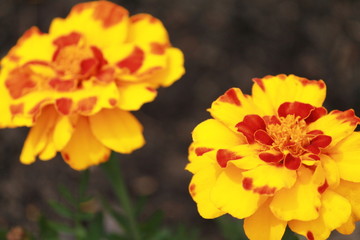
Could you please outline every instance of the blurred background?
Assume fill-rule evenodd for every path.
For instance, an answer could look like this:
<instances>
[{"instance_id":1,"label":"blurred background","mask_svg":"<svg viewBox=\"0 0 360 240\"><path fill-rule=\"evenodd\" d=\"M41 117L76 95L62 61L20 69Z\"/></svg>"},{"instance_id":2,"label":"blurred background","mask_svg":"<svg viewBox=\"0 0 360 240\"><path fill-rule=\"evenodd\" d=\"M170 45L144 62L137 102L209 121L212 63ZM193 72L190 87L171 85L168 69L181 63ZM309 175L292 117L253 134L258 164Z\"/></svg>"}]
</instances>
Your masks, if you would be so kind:
<instances>
[{"instance_id":1,"label":"blurred background","mask_svg":"<svg viewBox=\"0 0 360 240\"><path fill-rule=\"evenodd\" d=\"M173 46L180 48L185 54L186 75L180 80L167 89L160 89L158 97L154 102L144 105L140 111L135 113L144 126L147 144L132 155L122 155L120 159L132 196L148 196L148 202L144 214L160 209L165 212L165 219L168 224L181 222L199 229L204 239L222 239L214 228L214 221L204 220L198 215L195 204L190 198L187 188L191 175L183 169L187 163L187 148L191 141L191 131L200 122L210 117L206 110L215 99L231 87L240 87L244 93L251 94L252 78L282 73L293 74L311 79L323 79L329 88L325 106L330 110L334 109L345 110L353 107L359 116L360 108L360 1L352 0L303 0L299 1L283 0L254 0L250 1L234 0L113 0L128 9L131 15L144 12L149 13L162 20L169 33ZM49 216L54 214L46 203L50 200L59 198L58 185L63 184L75 189L80 175L70 168L59 158L45 162L39 161L29 166L21 165L18 159L28 129L0 129L0 227L9 227L20 225L30 229L35 229L34 212L40 211ZM67 0L0 0L0 57L4 56L26 29L36 24L42 31L47 32L51 20L56 17L65 17L73 5L83 1ZM93 195L112 194L101 169L94 167L91 171L90 191ZM360 233L340 239L359 239ZM330 239L339 239L335 234Z\"/></svg>"}]
</instances>

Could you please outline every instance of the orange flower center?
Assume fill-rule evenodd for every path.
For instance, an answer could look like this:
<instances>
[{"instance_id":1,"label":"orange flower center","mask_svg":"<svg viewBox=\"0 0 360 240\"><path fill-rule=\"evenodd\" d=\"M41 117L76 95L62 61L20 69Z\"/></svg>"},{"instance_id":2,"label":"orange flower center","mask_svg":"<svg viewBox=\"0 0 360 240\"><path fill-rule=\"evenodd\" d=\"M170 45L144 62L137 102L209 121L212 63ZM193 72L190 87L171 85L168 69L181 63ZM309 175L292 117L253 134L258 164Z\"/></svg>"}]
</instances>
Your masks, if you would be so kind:
<instances>
[{"instance_id":1,"label":"orange flower center","mask_svg":"<svg viewBox=\"0 0 360 240\"><path fill-rule=\"evenodd\" d=\"M292 115L288 115L285 117L279 117L280 124L270 124L266 126L266 131L273 141L272 147L286 155L286 154L290 153L295 156L301 155L304 151L303 145L304 146L310 145L309 144L312 136L307 134L307 126L306 121L297 116Z\"/></svg>"}]
</instances>

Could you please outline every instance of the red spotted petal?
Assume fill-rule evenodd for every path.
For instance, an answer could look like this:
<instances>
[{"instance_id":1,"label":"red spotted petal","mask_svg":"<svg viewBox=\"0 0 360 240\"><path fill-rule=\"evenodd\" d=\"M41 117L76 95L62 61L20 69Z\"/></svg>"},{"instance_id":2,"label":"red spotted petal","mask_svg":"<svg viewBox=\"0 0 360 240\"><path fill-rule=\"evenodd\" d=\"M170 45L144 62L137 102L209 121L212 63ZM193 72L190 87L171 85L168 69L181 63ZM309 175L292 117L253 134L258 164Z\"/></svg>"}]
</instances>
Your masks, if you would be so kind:
<instances>
[{"instance_id":1,"label":"red spotted petal","mask_svg":"<svg viewBox=\"0 0 360 240\"><path fill-rule=\"evenodd\" d=\"M248 115L246 116L245 116L243 121L238 123L236 126L237 130L242 133L243 133L249 143L251 144L255 142L254 135L254 134L256 131L261 129L264 130L266 129L266 126L264 121L260 116L256 115Z\"/></svg>"},{"instance_id":2,"label":"red spotted petal","mask_svg":"<svg viewBox=\"0 0 360 240\"><path fill-rule=\"evenodd\" d=\"M288 115L293 115L298 116L302 119L303 119L307 118L310 114L313 109L314 111L314 107L312 105L299 102L287 102L282 104L281 104L279 108L278 109L278 115L281 117L285 117Z\"/></svg>"},{"instance_id":3,"label":"red spotted petal","mask_svg":"<svg viewBox=\"0 0 360 240\"><path fill-rule=\"evenodd\" d=\"M272 150L268 150L270 151L265 151L260 153L259 156L260 159L268 163L275 163L279 162L284 158L284 154L278 151Z\"/></svg>"},{"instance_id":4,"label":"red spotted petal","mask_svg":"<svg viewBox=\"0 0 360 240\"><path fill-rule=\"evenodd\" d=\"M267 132L261 129L259 130L257 130L254 135L254 139L258 142L266 145L272 145L272 144L274 141L269 135Z\"/></svg>"},{"instance_id":5,"label":"red spotted petal","mask_svg":"<svg viewBox=\"0 0 360 240\"><path fill-rule=\"evenodd\" d=\"M316 121L318 119L327 114L327 110L323 107L317 107L319 108L315 108L305 120L306 123L309 124Z\"/></svg>"},{"instance_id":6,"label":"red spotted petal","mask_svg":"<svg viewBox=\"0 0 360 240\"><path fill-rule=\"evenodd\" d=\"M217 157L217 161L220 167L225 168L227 166L227 162L231 160L235 160L240 159L243 157L238 155L237 154L237 153L230 151L226 149L219 149L217 152L216 159Z\"/></svg>"},{"instance_id":7,"label":"red spotted petal","mask_svg":"<svg viewBox=\"0 0 360 240\"><path fill-rule=\"evenodd\" d=\"M285 158L285 167L290 170L296 170L300 167L301 163L301 159L298 157L296 157L290 154L287 154Z\"/></svg>"}]
</instances>

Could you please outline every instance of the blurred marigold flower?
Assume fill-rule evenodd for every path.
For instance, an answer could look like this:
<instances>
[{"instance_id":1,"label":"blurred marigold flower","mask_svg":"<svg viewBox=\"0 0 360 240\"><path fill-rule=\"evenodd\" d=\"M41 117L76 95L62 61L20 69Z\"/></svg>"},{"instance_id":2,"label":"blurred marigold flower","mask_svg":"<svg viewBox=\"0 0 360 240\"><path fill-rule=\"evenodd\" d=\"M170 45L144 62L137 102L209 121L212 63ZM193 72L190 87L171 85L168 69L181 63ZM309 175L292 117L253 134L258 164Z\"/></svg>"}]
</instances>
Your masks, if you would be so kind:
<instances>
[{"instance_id":1,"label":"blurred marigold flower","mask_svg":"<svg viewBox=\"0 0 360 240\"><path fill-rule=\"evenodd\" d=\"M245 219L244 224L245 233L252 240L281 240L287 224L294 232L305 236L310 240L326 239L332 230L336 229L343 234L350 234L354 229L354 222L360 219L360 133L354 131L360 119L356 117L353 110L342 111L334 110L329 113L322 105L326 94L326 87L323 81L312 81L292 75L277 75L254 80L252 96L243 94L239 88L231 88L214 102L209 110L213 118L200 123L193 131L193 142L189 149L189 164L185 168L194 174L189 187L190 193L197 205L200 215L205 218L214 218L227 213L239 219Z\"/></svg>"},{"instance_id":2,"label":"blurred marigold flower","mask_svg":"<svg viewBox=\"0 0 360 240\"><path fill-rule=\"evenodd\" d=\"M183 55L179 49L171 47L167 31L159 20L147 14L140 14L129 17L127 9L107 1L95 1L75 5L66 19L58 18L53 20L48 33L41 33L37 27L30 27L1 61L0 90L1 99L0 108L1 112L0 127L32 126L21 153L21 162L27 164L33 163L38 155L41 160L52 159L59 150L63 157L72 168L80 170L107 160L111 150L122 153L129 153L143 145L142 126L129 111L138 110L144 103L153 101L157 94L156 89L161 86L165 87L169 86L184 74Z\"/></svg>"}]
</instances>

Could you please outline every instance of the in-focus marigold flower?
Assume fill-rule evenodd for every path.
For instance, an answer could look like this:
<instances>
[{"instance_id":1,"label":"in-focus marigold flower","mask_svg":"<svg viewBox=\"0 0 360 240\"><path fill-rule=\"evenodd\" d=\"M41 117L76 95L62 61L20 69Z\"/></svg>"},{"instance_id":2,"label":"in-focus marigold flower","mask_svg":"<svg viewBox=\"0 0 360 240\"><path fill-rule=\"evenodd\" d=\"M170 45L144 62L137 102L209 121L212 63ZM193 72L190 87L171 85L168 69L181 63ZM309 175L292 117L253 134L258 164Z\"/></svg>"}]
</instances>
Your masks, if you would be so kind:
<instances>
[{"instance_id":1,"label":"in-focus marigold flower","mask_svg":"<svg viewBox=\"0 0 360 240\"><path fill-rule=\"evenodd\" d=\"M239 88L232 88L214 102L209 110L213 118L200 123L193 131L193 141L189 150L190 163L185 168L194 174L189 187L190 194L197 204L200 215L205 218L214 218L227 213L239 219L245 219L244 224L245 233L252 240L281 240L287 224L294 232L305 236L310 240L327 239L331 231L335 229L344 234L350 234L354 229L354 222L360 219L360 132L353 132L360 120L356 117L353 110L341 111L336 110L329 112L322 106L326 93L326 87L323 81L308 80L291 75L277 75L254 80L252 96L243 94Z\"/></svg>"},{"instance_id":2,"label":"in-focus marigold flower","mask_svg":"<svg viewBox=\"0 0 360 240\"><path fill-rule=\"evenodd\" d=\"M52 159L58 151L72 168L80 170L107 160L110 150L122 153L129 153L143 145L142 126L129 111L138 110L144 103L152 101L156 96L158 86L168 87L184 74L182 51L171 46L167 32L159 20L148 14L140 14L129 17L127 9L107 1L94 1L75 5L65 19L57 18L53 20L48 33L43 33L35 26L26 31L17 43L1 61L0 90L1 101L0 106L1 114L0 127L10 127L27 126L32 127L24 145L20 158L23 163L28 164L33 163L38 155L41 160Z\"/></svg>"}]
</instances>

